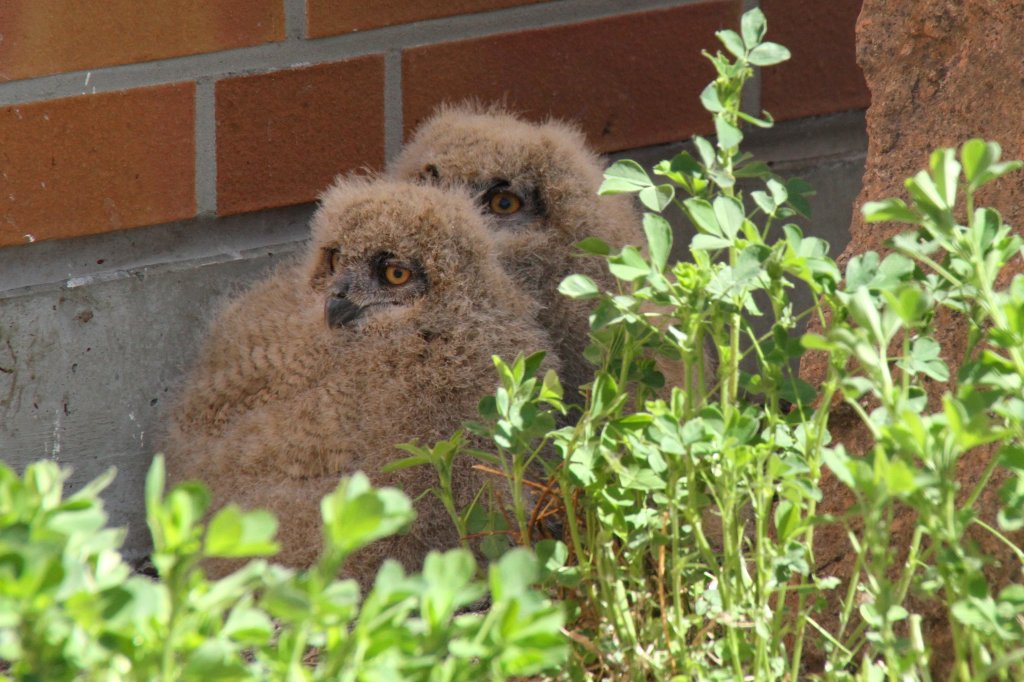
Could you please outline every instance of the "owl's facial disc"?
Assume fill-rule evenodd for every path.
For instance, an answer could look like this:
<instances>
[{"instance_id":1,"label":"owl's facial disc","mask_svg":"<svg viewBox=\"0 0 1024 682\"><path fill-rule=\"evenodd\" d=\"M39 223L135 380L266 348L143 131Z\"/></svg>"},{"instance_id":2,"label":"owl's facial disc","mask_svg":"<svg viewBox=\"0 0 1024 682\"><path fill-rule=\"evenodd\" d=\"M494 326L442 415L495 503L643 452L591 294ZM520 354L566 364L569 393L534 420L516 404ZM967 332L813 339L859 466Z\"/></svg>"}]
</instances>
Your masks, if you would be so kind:
<instances>
[{"instance_id":1,"label":"owl's facial disc","mask_svg":"<svg viewBox=\"0 0 1024 682\"><path fill-rule=\"evenodd\" d=\"M518 229L547 218L544 202L536 186L522 178L514 180L503 178L494 178L482 181L460 177L444 177L434 163L427 163L418 174L418 181L425 184L453 184L466 183L474 190L477 203L484 214L494 218L496 226L502 229Z\"/></svg>"},{"instance_id":2,"label":"owl's facial disc","mask_svg":"<svg viewBox=\"0 0 1024 682\"><path fill-rule=\"evenodd\" d=\"M328 327L334 329L356 326L365 321L373 311L407 304L422 295L426 288L426 277L418 263L402 261L389 252L380 252L367 263L346 266L341 261L337 251L331 251L326 256L328 276L333 278L328 288L324 309L324 319Z\"/></svg>"}]
</instances>

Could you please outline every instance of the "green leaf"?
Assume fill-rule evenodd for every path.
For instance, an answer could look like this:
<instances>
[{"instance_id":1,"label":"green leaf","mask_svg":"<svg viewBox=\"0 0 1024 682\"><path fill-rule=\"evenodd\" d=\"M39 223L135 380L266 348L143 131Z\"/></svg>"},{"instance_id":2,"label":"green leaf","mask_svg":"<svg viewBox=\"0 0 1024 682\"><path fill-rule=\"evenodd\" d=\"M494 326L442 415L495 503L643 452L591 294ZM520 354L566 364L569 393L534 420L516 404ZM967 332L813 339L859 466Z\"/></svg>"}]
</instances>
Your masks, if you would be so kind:
<instances>
[{"instance_id":1,"label":"green leaf","mask_svg":"<svg viewBox=\"0 0 1024 682\"><path fill-rule=\"evenodd\" d=\"M764 67L774 65L788 60L792 57L790 51L785 47L779 44L772 42L765 42L752 49L747 58L751 64Z\"/></svg>"},{"instance_id":2,"label":"green leaf","mask_svg":"<svg viewBox=\"0 0 1024 682\"><path fill-rule=\"evenodd\" d=\"M263 611L249 607L238 606L232 609L223 627L222 634L236 641L244 644L259 645L269 642L274 632L274 625L270 618Z\"/></svg>"},{"instance_id":3,"label":"green leaf","mask_svg":"<svg viewBox=\"0 0 1024 682\"><path fill-rule=\"evenodd\" d=\"M976 187L975 183L1001 155L1001 149L999 144L995 142L988 142L975 138L964 143L961 149L961 156L965 177L969 184L969 189L973 191Z\"/></svg>"},{"instance_id":4,"label":"green leaf","mask_svg":"<svg viewBox=\"0 0 1024 682\"><path fill-rule=\"evenodd\" d=\"M716 81L713 81L705 87L700 96L700 100L704 108L711 113L717 113L723 111L725 108L718 96L717 85Z\"/></svg>"},{"instance_id":5,"label":"green leaf","mask_svg":"<svg viewBox=\"0 0 1024 682\"><path fill-rule=\"evenodd\" d=\"M714 165L716 159L716 155L713 147L708 140L700 136L696 136L691 139L698 152L702 162L707 169Z\"/></svg>"},{"instance_id":6,"label":"green leaf","mask_svg":"<svg viewBox=\"0 0 1024 682\"><path fill-rule=\"evenodd\" d=\"M666 485L665 481L654 471L650 468L644 466L630 465L622 468L619 474L619 485L626 490L636 490L647 491L664 489Z\"/></svg>"},{"instance_id":7,"label":"green leaf","mask_svg":"<svg viewBox=\"0 0 1024 682\"><path fill-rule=\"evenodd\" d=\"M957 162L954 150L949 148L933 151L930 158L930 164L935 184L945 207L953 208L956 201L956 192L962 166Z\"/></svg>"},{"instance_id":8,"label":"green leaf","mask_svg":"<svg viewBox=\"0 0 1024 682\"><path fill-rule=\"evenodd\" d=\"M236 505L230 504L220 509L209 523L205 540L205 555L211 557L229 558L274 555L280 548L273 540L278 524L276 519L271 512L264 510L244 512Z\"/></svg>"},{"instance_id":9,"label":"green leaf","mask_svg":"<svg viewBox=\"0 0 1024 682\"><path fill-rule=\"evenodd\" d=\"M1003 505L997 515L997 520L1001 528L1008 531L1017 531L1024 527L1024 476L1017 470L1017 475L1009 477L999 489L999 495Z\"/></svg>"},{"instance_id":10,"label":"green leaf","mask_svg":"<svg viewBox=\"0 0 1024 682\"><path fill-rule=\"evenodd\" d=\"M751 197L760 209L768 216L774 216L777 206L776 204L768 193L761 191L751 191Z\"/></svg>"},{"instance_id":11,"label":"green leaf","mask_svg":"<svg viewBox=\"0 0 1024 682\"><path fill-rule=\"evenodd\" d=\"M916 224L920 223L920 217L908 207L902 200L895 198L890 198L880 201L873 201L865 203L862 208L862 212L867 222L875 222L892 221L905 223Z\"/></svg>"},{"instance_id":12,"label":"green leaf","mask_svg":"<svg viewBox=\"0 0 1024 682\"><path fill-rule=\"evenodd\" d=\"M824 337L820 335L811 333L805 333L800 338L800 342L803 347L809 350L819 350L830 351L834 349L835 345Z\"/></svg>"},{"instance_id":13,"label":"green leaf","mask_svg":"<svg viewBox=\"0 0 1024 682\"><path fill-rule=\"evenodd\" d=\"M862 254L856 255L851 258L847 266L846 275L846 291L850 292L860 288L868 286L875 278L878 270L879 256L876 252L869 251Z\"/></svg>"},{"instance_id":14,"label":"green leaf","mask_svg":"<svg viewBox=\"0 0 1024 682\"><path fill-rule=\"evenodd\" d=\"M929 337L918 337L912 344L909 362L909 368L914 371L922 373L940 382L946 382L949 378L949 368L941 358L940 352L941 348L937 341Z\"/></svg>"},{"instance_id":15,"label":"green leaf","mask_svg":"<svg viewBox=\"0 0 1024 682\"><path fill-rule=\"evenodd\" d=\"M165 466L163 454L157 454L153 459L146 477L145 486L145 502L147 510L147 517L150 521L150 530L155 534L156 530L153 526L153 515L157 514L161 506L165 484Z\"/></svg>"},{"instance_id":16,"label":"green leaf","mask_svg":"<svg viewBox=\"0 0 1024 682\"><path fill-rule=\"evenodd\" d=\"M907 180L905 184L917 208L929 218L938 229L945 231L952 227L953 219L948 206L944 201L942 194L932 178L926 171L920 171L914 177Z\"/></svg>"},{"instance_id":17,"label":"green leaf","mask_svg":"<svg viewBox=\"0 0 1024 682\"><path fill-rule=\"evenodd\" d=\"M684 201L684 207L689 218L698 231L707 234L718 236L724 236L715 214L715 210L710 203L703 199L691 198Z\"/></svg>"},{"instance_id":18,"label":"green leaf","mask_svg":"<svg viewBox=\"0 0 1024 682\"><path fill-rule=\"evenodd\" d=\"M568 557L568 548L564 543L558 540L550 539L543 539L534 547L540 569L539 576L539 580L543 582L551 575L563 571Z\"/></svg>"},{"instance_id":19,"label":"green leaf","mask_svg":"<svg viewBox=\"0 0 1024 682\"><path fill-rule=\"evenodd\" d=\"M604 180L599 188L598 193L603 195L625 193L633 193L652 185L650 178L642 166L633 160L623 159L612 164L604 173Z\"/></svg>"},{"instance_id":20,"label":"green leaf","mask_svg":"<svg viewBox=\"0 0 1024 682\"><path fill-rule=\"evenodd\" d=\"M891 339L887 335L882 323L882 316L879 311L877 301L869 292L868 288L858 288L851 296L848 304L851 317L860 325L870 331L873 341L880 344L887 344Z\"/></svg>"},{"instance_id":21,"label":"green leaf","mask_svg":"<svg viewBox=\"0 0 1024 682\"><path fill-rule=\"evenodd\" d=\"M769 178L766 182L766 188L770 191L772 198L776 205L781 205L785 203L789 197L789 192L786 186L774 178Z\"/></svg>"},{"instance_id":22,"label":"green leaf","mask_svg":"<svg viewBox=\"0 0 1024 682\"><path fill-rule=\"evenodd\" d=\"M283 620L302 623L308 617L313 607L307 590L295 580L278 580L270 584L260 600L260 606L265 609L273 616Z\"/></svg>"},{"instance_id":23,"label":"green leaf","mask_svg":"<svg viewBox=\"0 0 1024 682\"><path fill-rule=\"evenodd\" d=\"M647 187L640 190L638 196L642 204L651 211L660 212L670 204L675 195L675 191L671 184L662 184L660 185Z\"/></svg>"},{"instance_id":24,"label":"green leaf","mask_svg":"<svg viewBox=\"0 0 1024 682\"><path fill-rule=\"evenodd\" d=\"M561 400L564 394L564 390L557 374L554 370L550 369L546 371L542 381L542 390L539 397L543 400Z\"/></svg>"},{"instance_id":25,"label":"green leaf","mask_svg":"<svg viewBox=\"0 0 1024 682\"><path fill-rule=\"evenodd\" d=\"M967 597L952 604L950 612L956 620L963 624L984 632L990 632L993 624L997 619L995 611L995 605L990 598L985 600L971 597Z\"/></svg>"},{"instance_id":26,"label":"green leaf","mask_svg":"<svg viewBox=\"0 0 1024 682\"><path fill-rule=\"evenodd\" d=\"M919 171L915 176L907 181L907 185L909 189L913 190L914 198L917 203L933 208L943 209L947 208L940 190L936 186L934 180L924 171Z\"/></svg>"},{"instance_id":27,"label":"green leaf","mask_svg":"<svg viewBox=\"0 0 1024 682\"><path fill-rule=\"evenodd\" d=\"M585 275L579 274L572 274L565 278L560 284L558 289L561 294L573 299L586 299L593 298L599 295L599 290L596 284L592 279Z\"/></svg>"},{"instance_id":28,"label":"green leaf","mask_svg":"<svg viewBox=\"0 0 1024 682\"><path fill-rule=\"evenodd\" d=\"M87 502L91 505L96 499L113 481L116 477L117 472L116 467L111 466L99 476L86 484L69 497L65 505L79 501ZM157 455L157 457L162 457L162 455Z\"/></svg>"},{"instance_id":29,"label":"green leaf","mask_svg":"<svg viewBox=\"0 0 1024 682\"><path fill-rule=\"evenodd\" d=\"M430 464L433 460L426 454L420 454L407 457L396 460L392 460L384 465L381 470L386 473ZM403 448L406 444L402 444L395 447Z\"/></svg>"},{"instance_id":30,"label":"green leaf","mask_svg":"<svg viewBox=\"0 0 1024 682\"><path fill-rule=\"evenodd\" d=\"M1000 163L994 163L984 172L978 177L973 185L977 188L1006 174L1020 170L1023 162L1014 160Z\"/></svg>"},{"instance_id":31,"label":"green leaf","mask_svg":"<svg viewBox=\"0 0 1024 682\"><path fill-rule=\"evenodd\" d=\"M467 549L454 549L444 552L432 551L427 554L423 567L422 575L427 587L423 594L421 609L422 614L431 631L443 631L443 626L454 614L456 610L478 599L483 593L481 585L471 585L471 581L477 570L476 561Z\"/></svg>"},{"instance_id":32,"label":"green leaf","mask_svg":"<svg viewBox=\"0 0 1024 682\"><path fill-rule=\"evenodd\" d=\"M895 289L882 288L881 293L889 306L907 326L916 326L925 321L926 316L932 309L931 300L924 290L912 285L904 284Z\"/></svg>"},{"instance_id":33,"label":"green leaf","mask_svg":"<svg viewBox=\"0 0 1024 682\"><path fill-rule=\"evenodd\" d=\"M495 603L514 599L523 595L531 585L539 580L540 574L537 560L529 550L522 548L515 548L504 555L497 564L490 565L490 585L492 598Z\"/></svg>"},{"instance_id":34,"label":"green leaf","mask_svg":"<svg viewBox=\"0 0 1024 682\"><path fill-rule=\"evenodd\" d=\"M776 507L774 514L774 519L779 541L784 543L798 528L799 520L799 513L795 506L789 500L780 500Z\"/></svg>"},{"instance_id":35,"label":"green leaf","mask_svg":"<svg viewBox=\"0 0 1024 682\"><path fill-rule=\"evenodd\" d=\"M914 262L900 253L890 253L883 261L879 262L879 256L876 252L868 251L863 254L852 257L848 264L846 274L846 291L850 292L866 287L874 293L897 288L914 274L915 267Z\"/></svg>"},{"instance_id":36,"label":"green leaf","mask_svg":"<svg viewBox=\"0 0 1024 682\"><path fill-rule=\"evenodd\" d=\"M797 177L793 177L785 180L785 185L787 192L789 205L801 215L807 218L811 218L811 207L808 198L815 194L813 189L804 179Z\"/></svg>"},{"instance_id":37,"label":"green leaf","mask_svg":"<svg viewBox=\"0 0 1024 682\"><path fill-rule=\"evenodd\" d=\"M737 178L768 178L772 173L771 168L765 163L761 161L752 161L735 168L734 172Z\"/></svg>"},{"instance_id":38,"label":"green leaf","mask_svg":"<svg viewBox=\"0 0 1024 682\"><path fill-rule=\"evenodd\" d=\"M343 554L347 554L372 542L395 533L411 522L415 516L409 498L400 491L392 488L373 489L364 473L358 472L349 477L342 478L337 488L321 500L321 513L324 523L323 529L327 542Z\"/></svg>"},{"instance_id":39,"label":"green leaf","mask_svg":"<svg viewBox=\"0 0 1024 682\"><path fill-rule=\"evenodd\" d=\"M586 253L599 256L606 256L612 251L608 243L596 237L587 237L577 243L577 247Z\"/></svg>"},{"instance_id":40,"label":"green leaf","mask_svg":"<svg viewBox=\"0 0 1024 682\"><path fill-rule=\"evenodd\" d=\"M731 240L735 239L741 228L745 218L742 204L736 198L724 196L719 196L714 199L713 210L717 224L720 226L723 236Z\"/></svg>"},{"instance_id":41,"label":"green leaf","mask_svg":"<svg viewBox=\"0 0 1024 682\"><path fill-rule=\"evenodd\" d=\"M181 672L182 679L200 679L205 678L227 680L245 680L245 667L239 659L233 646L224 640L216 639L206 639L187 654L185 667Z\"/></svg>"},{"instance_id":42,"label":"green leaf","mask_svg":"<svg viewBox=\"0 0 1024 682\"><path fill-rule=\"evenodd\" d=\"M856 490L856 483L853 471L853 467L856 463L846 453L845 449L841 445L834 448L824 448L821 453L823 462L836 476L843 484L852 489Z\"/></svg>"},{"instance_id":43,"label":"green leaf","mask_svg":"<svg viewBox=\"0 0 1024 682\"><path fill-rule=\"evenodd\" d=\"M797 377L783 381L779 388L780 397L791 403L799 405L811 405L817 397L817 391L808 383Z\"/></svg>"},{"instance_id":44,"label":"green leaf","mask_svg":"<svg viewBox=\"0 0 1024 682\"><path fill-rule=\"evenodd\" d=\"M521 373L517 375L518 383L522 383L524 379L535 377L541 366L546 355L545 351L538 351L526 356L521 356L517 357L515 365L522 368Z\"/></svg>"},{"instance_id":45,"label":"green leaf","mask_svg":"<svg viewBox=\"0 0 1024 682\"><path fill-rule=\"evenodd\" d=\"M628 246L622 250L618 256L609 259L609 270L616 278L626 281L634 281L639 278L647 276L650 272L650 267L638 250L634 247Z\"/></svg>"},{"instance_id":46,"label":"green leaf","mask_svg":"<svg viewBox=\"0 0 1024 682\"><path fill-rule=\"evenodd\" d=\"M667 220L657 214L645 213L643 217L643 227L647 238L649 251L652 263L660 273L665 270L672 244L672 229Z\"/></svg>"},{"instance_id":47,"label":"green leaf","mask_svg":"<svg viewBox=\"0 0 1024 682\"><path fill-rule=\"evenodd\" d=\"M714 119L715 127L717 138L717 145L719 149L726 150L732 149L738 146L743 139L743 134L737 127L726 120L724 114L717 114Z\"/></svg>"},{"instance_id":48,"label":"green leaf","mask_svg":"<svg viewBox=\"0 0 1024 682\"><path fill-rule=\"evenodd\" d=\"M1021 474L1024 474L1024 446L1017 443L1009 443L1001 446L998 452L999 461L1001 465L1014 470Z\"/></svg>"},{"instance_id":49,"label":"green leaf","mask_svg":"<svg viewBox=\"0 0 1024 682\"><path fill-rule=\"evenodd\" d=\"M746 52L742 38L734 31L730 30L721 30L716 32L716 36L722 43L730 53L737 57L741 58L745 56Z\"/></svg>"},{"instance_id":50,"label":"green leaf","mask_svg":"<svg viewBox=\"0 0 1024 682\"><path fill-rule=\"evenodd\" d=\"M742 14L741 23L741 31L744 44L749 51L759 45L765 36L767 29L767 22L763 12L760 8L754 8Z\"/></svg>"},{"instance_id":51,"label":"green leaf","mask_svg":"<svg viewBox=\"0 0 1024 682\"><path fill-rule=\"evenodd\" d=\"M711 251L730 247L733 242L721 237L705 234L696 234L691 241L691 249L702 251Z\"/></svg>"},{"instance_id":52,"label":"green leaf","mask_svg":"<svg viewBox=\"0 0 1024 682\"><path fill-rule=\"evenodd\" d=\"M669 167L671 171L693 177L697 177L703 174L703 169L699 162L689 153L684 151L678 154L672 158Z\"/></svg>"},{"instance_id":53,"label":"green leaf","mask_svg":"<svg viewBox=\"0 0 1024 682\"><path fill-rule=\"evenodd\" d=\"M914 474L914 470L905 462L901 459L887 459L880 450L875 450L874 455L874 462L876 473L891 495L903 497L910 494L917 490L918 486Z\"/></svg>"},{"instance_id":54,"label":"green leaf","mask_svg":"<svg viewBox=\"0 0 1024 682\"><path fill-rule=\"evenodd\" d=\"M175 486L165 498L160 519L167 542L167 549L177 549L191 538L196 525L199 524L209 505L209 490L201 484L194 482L185 482Z\"/></svg>"}]
</instances>

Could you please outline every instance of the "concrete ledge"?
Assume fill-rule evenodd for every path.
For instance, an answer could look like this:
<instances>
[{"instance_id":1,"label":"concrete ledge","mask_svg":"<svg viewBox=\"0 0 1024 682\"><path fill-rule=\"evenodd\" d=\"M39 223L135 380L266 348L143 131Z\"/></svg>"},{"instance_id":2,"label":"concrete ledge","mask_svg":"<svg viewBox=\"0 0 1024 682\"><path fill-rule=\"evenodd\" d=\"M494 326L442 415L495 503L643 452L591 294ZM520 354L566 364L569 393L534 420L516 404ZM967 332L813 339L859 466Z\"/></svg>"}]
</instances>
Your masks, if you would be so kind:
<instances>
[{"instance_id":1,"label":"concrete ledge","mask_svg":"<svg viewBox=\"0 0 1024 682\"><path fill-rule=\"evenodd\" d=\"M289 208L217 219L210 217L182 222L127 230L68 240L57 240L0 249L0 300L40 290L59 288L73 288L94 282L118 279L145 271L188 266L196 262L223 262L248 258L265 251L294 248L294 244L305 239L308 232L307 222L315 206L308 204Z\"/></svg>"}]
</instances>

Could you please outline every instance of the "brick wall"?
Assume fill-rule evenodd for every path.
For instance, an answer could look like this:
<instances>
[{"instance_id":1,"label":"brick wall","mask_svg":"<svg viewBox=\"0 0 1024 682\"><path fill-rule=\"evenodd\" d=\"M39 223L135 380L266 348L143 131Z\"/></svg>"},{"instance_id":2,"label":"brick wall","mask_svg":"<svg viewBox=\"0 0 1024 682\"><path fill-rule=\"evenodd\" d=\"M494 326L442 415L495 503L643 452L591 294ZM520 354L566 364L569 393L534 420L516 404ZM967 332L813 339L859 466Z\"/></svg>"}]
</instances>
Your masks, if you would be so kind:
<instances>
[{"instance_id":1,"label":"brick wall","mask_svg":"<svg viewBox=\"0 0 1024 682\"><path fill-rule=\"evenodd\" d=\"M708 129L696 96L712 74L699 52L715 46L714 31L737 23L743 0L377 0L161 0L155 3L138 0L4 0L0 5L0 247L101 233L204 216L224 216L311 201L337 173L365 167L379 169L401 144L403 137L441 101L469 98L504 101L534 118L554 115L579 121L596 148L612 151L677 140ZM853 25L861 0L762 0L774 38L792 47L797 62L765 74L759 100L781 120L865 107L868 98L853 56Z\"/></svg>"}]
</instances>

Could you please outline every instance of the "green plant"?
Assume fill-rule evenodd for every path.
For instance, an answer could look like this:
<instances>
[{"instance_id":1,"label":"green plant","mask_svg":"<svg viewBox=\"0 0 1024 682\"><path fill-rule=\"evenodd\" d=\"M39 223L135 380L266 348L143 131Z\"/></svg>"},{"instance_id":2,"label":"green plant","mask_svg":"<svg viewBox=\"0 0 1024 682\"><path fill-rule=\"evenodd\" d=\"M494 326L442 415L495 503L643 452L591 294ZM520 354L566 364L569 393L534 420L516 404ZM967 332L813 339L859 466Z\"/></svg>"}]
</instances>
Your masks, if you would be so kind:
<instances>
[{"instance_id":1,"label":"green plant","mask_svg":"<svg viewBox=\"0 0 1024 682\"><path fill-rule=\"evenodd\" d=\"M209 502L201 484L181 484L164 496L163 462L158 455L146 481L146 504L159 580L133 574L118 552L124 531L104 528L106 517L98 494L113 478L112 471L66 500L60 494L66 473L47 460L30 465L22 478L0 465L0 660L9 662L8 675L20 680L345 679L476 680L531 674L559 665L565 655L562 610L530 587L540 574L537 560L527 550L515 550L490 567L488 585L476 580L477 566L470 552L461 549L428 555L421 575L406 575L396 563L386 561L367 597L361 601L357 584L336 577L347 556L375 540L398 531L414 517L408 498L395 489L373 489L361 473L345 479L322 502L325 542L322 558L307 571L294 571L257 559L218 581L207 581L201 563L208 558L245 558L273 555L276 520L267 512L242 512L233 506L222 509L205 526L201 521ZM489 593L492 605L485 613L466 608Z\"/></svg>"},{"instance_id":2,"label":"green plant","mask_svg":"<svg viewBox=\"0 0 1024 682\"><path fill-rule=\"evenodd\" d=\"M847 513L863 519L863 534L850 533L858 557L852 586L862 582L869 597L858 609L863 620L832 659L844 664L861 646L873 652L862 667L887 670L890 678L905 668L927 677L926 651L920 635L920 617L905 606L911 589L933 594L948 612L954 649L954 676L958 679L1018 679L1024 672L1024 585L989 586L982 569L988 561L967 531L976 524L1009 546L1019 562L1024 556L1019 547L982 519L975 504L1000 467L1009 477L1002 491L1004 506L998 516L1003 530L1020 530L1022 460L1024 360L1024 328L1018 314L1024 307L1024 278L1017 274L1006 288L996 286L1001 269L1011 260L1020 260L1022 241L992 208L975 208L975 193L985 184L1021 167L1020 161L1001 162L999 144L970 139L959 151L944 149L932 153L929 167L906 182L912 205L893 199L867 204L863 210L868 221L899 221L917 228L892 240L893 253L881 260L871 252L850 261L844 291L835 291L829 303L839 319L820 336L805 336L804 345L830 352L830 376L872 435L875 444L863 458L850 457L841 446L823 451L830 469L854 492L858 503ZM943 306L963 316L969 328L958 375L953 382L932 332L936 315ZM905 563L895 573L887 536L894 517L910 509L917 524ZM979 480L964 490L957 468L966 456L985 456L980 447L997 446ZM946 384L939 406L931 407L923 387L925 378ZM837 639L848 632L854 605L846 598ZM962 225L956 210L958 197L964 197L966 219Z\"/></svg>"},{"instance_id":3,"label":"green plant","mask_svg":"<svg viewBox=\"0 0 1024 682\"><path fill-rule=\"evenodd\" d=\"M862 254L841 272L821 239L807 237L791 219L808 214L808 185L782 179L741 150L741 122L768 128L771 116L755 117L740 110L741 93L755 66L769 66L789 56L785 48L765 41L765 16L755 9L743 15L741 31L718 33L729 55L708 55L718 74L700 98L715 120L716 141L694 137L693 149L654 166L655 180L634 161L618 161L606 171L603 193L635 192L644 206L648 256L632 245L616 252L594 238L579 244L589 254L606 258L620 289L606 293L587 277L572 274L560 286L566 296L594 301L589 357L596 367L585 405L572 426L542 430L564 406L533 377L499 362L503 383L499 396L484 401L476 434L491 436L502 471L520 471L552 447L560 454L547 463L564 515L564 543L545 541L536 550L551 561L547 581L573 606L573 664L565 676L574 679L930 679L929 652L908 596L945 607L953 624L957 679L1010 679L1023 675L1022 586L990 590L980 569L986 561L965 531L981 523L1022 557L1019 547L979 517L972 507L998 467L1011 469L999 521L1005 531L1024 525L1021 443L1024 279L996 290L998 270L1020 252L1020 243L992 209L974 209L976 189L1020 165L999 160L999 145L973 140L964 145L959 164L952 150L936 151L929 170L908 181L912 207L893 199L864 207L870 220L903 220L919 231L893 239L891 255ZM858 501L842 518L856 555L856 572L844 583L814 574L813 537L825 519L817 511L825 469L852 488ZM922 382L950 380L931 329L937 305L951 307L972 321L963 370L936 409L929 409ZM836 399L853 406L876 441L869 453L856 458L830 439L828 415ZM1003 443L981 479L967 495L957 489L956 463L978 446ZM660 212L677 208L697 232L689 247L693 262L668 264L673 232ZM829 373L817 388L801 380L792 368L807 349L830 353ZM918 529L906 558L893 551L887 534L894 517L916 512ZM808 287L816 302L806 311L794 311L789 293L796 286ZM828 652L824 669L808 670L805 651L811 644ZM959 225L953 209L958 192L965 197L967 224ZM665 367L683 376L679 386L663 386ZM812 316L825 332L802 335L803 322ZM839 609L838 625L830 625L821 608ZM530 541L522 514L517 513L521 542Z\"/></svg>"}]
</instances>

